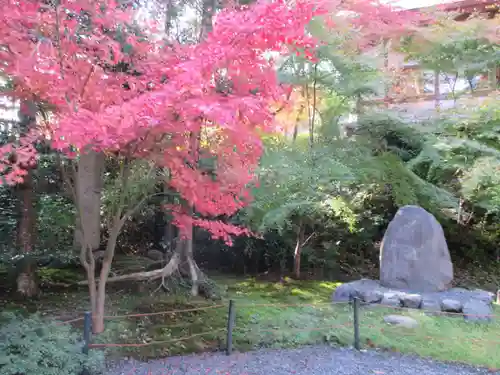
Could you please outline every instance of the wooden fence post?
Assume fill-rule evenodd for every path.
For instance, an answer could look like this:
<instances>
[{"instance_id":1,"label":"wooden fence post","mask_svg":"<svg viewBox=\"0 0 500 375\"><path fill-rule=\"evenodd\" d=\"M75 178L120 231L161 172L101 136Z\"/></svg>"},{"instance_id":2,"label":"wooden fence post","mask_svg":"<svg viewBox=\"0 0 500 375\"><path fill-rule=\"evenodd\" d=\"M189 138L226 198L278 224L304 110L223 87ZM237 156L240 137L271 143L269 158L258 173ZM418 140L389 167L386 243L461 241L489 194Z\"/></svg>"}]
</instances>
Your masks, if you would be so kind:
<instances>
[{"instance_id":1,"label":"wooden fence post","mask_svg":"<svg viewBox=\"0 0 500 375\"><path fill-rule=\"evenodd\" d=\"M233 347L232 337L234 325L235 317L235 310L234 301L230 299L229 304L228 316L227 327L227 332L226 351L227 355L231 355L232 353L232 345Z\"/></svg>"},{"instance_id":2,"label":"wooden fence post","mask_svg":"<svg viewBox=\"0 0 500 375\"><path fill-rule=\"evenodd\" d=\"M354 335L354 347L356 350L360 350L360 344L359 323L359 305L360 303L359 298L355 297L353 303L353 315Z\"/></svg>"},{"instance_id":3,"label":"wooden fence post","mask_svg":"<svg viewBox=\"0 0 500 375\"><path fill-rule=\"evenodd\" d=\"M85 312L84 316L84 320L83 341L84 341L83 352L84 354L88 354L91 337L92 323L92 319L91 312Z\"/></svg>"}]
</instances>

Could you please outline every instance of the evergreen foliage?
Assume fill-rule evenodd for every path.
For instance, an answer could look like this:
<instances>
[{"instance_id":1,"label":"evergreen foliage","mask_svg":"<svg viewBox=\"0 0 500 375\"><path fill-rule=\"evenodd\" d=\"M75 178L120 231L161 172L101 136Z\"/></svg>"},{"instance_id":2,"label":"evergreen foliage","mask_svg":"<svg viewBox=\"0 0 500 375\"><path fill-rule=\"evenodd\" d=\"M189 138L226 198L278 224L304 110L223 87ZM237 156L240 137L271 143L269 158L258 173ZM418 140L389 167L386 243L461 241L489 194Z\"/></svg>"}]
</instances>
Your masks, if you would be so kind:
<instances>
[{"instance_id":1,"label":"evergreen foliage","mask_svg":"<svg viewBox=\"0 0 500 375\"><path fill-rule=\"evenodd\" d=\"M91 351L89 355L82 354L81 334L76 332L68 325L59 325L54 322L43 319L37 315L26 317L10 314L3 314L1 319L3 324L0 328L0 373L4 375L80 375L85 368L89 369L93 374L97 374L103 367L103 353L98 351Z\"/></svg>"}]
</instances>

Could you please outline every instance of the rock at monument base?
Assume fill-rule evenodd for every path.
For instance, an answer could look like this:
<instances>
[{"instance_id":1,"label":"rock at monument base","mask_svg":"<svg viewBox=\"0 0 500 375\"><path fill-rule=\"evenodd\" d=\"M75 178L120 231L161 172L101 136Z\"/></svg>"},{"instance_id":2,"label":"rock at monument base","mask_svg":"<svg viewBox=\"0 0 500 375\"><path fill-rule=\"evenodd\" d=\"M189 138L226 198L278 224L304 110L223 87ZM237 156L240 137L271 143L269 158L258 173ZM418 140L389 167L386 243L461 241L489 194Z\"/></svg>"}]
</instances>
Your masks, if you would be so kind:
<instances>
[{"instance_id":1,"label":"rock at monument base","mask_svg":"<svg viewBox=\"0 0 500 375\"><path fill-rule=\"evenodd\" d=\"M489 304L494 303L494 294L490 292L484 290L478 289L470 290L463 288L455 287L448 290L447 293L453 296L453 299L457 299L462 300L471 296L471 293L474 297L474 299L477 299Z\"/></svg>"},{"instance_id":2,"label":"rock at monument base","mask_svg":"<svg viewBox=\"0 0 500 375\"><path fill-rule=\"evenodd\" d=\"M406 316L398 315L389 315L384 317L384 321L388 324L396 326L400 326L406 328L414 328L418 327L418 322L414 319L410 317Z\"/></svg>"},{"instance_id":3,"label":"rock at monument base","mask_svg":"<svg viewBox=\"0 0 500 375\"><path fill-rule=\"evenodd\" d=\"M484 290L478 289L474 289L472 292L477 296L476 298L488 304L491 304L495 302L495 294Z\"/></svg>"},{"instance_id":4,"label":"rock at monument base","mask_svg":"<svg viewBox=\"0 0 500 375\"><path fill-rule=\"evenodd\" d=\"M351 301L356 297L362 301L366 303L377 303L382 299L383 295L379 290L381 285L376 281L369 279L362 279L347 283L345 283L340 285L336 288L332 297L332 302L347 302Z\"/></svg>"},{"instance_id":5,"label":"rock at monument base","mask_svg":"<svg viewBox=\"0 0 500 375\"><path fill-rule=\"evenodd\" d=\"M383 300L382 298L381 305L382 305L390 307L401 307L402 305L401 299L399 293L389 292L388 293L384 293Z\"/></svg>"},{"instance_id":6,"label":"rock at monument base","mask_svg":"<svg viewBox=\"0 0 500 375\"><path fill-rule=\"evenodd\" d=\"M362 290L358 295L362 302L371 304L373 303L377 303L381 301L383 297L383 293L376 289L374 290Z\"/></svg>"},{"instance_id":7,"label":"rock at monument base","mask_svg":"<svg viewBox=\"0 0 500 375\"><path fill-rule=\"evenodd\" d=\"M477 299L473 299L466 302L463 307L464 320L471 322L488 322L492 320L493 312L492 305L482 300Z\"/></svg>"},{"instance_id":8,"label":"rock at monument base","mask_svg":"<svg viewBox=\"0 0 500 375\"><path fill-rule=\"evenodd\" d=\"M482 322L486 322L491 320L493 315L492 303L494 298L493 294L483 290L469 290L461 288L454 288L441 292L419 293L413 293L408 291L396 290L383 287L377 280L363 279L343 284L336 288L332 296L332 301L338 303L349 303L355 298L359 298L363 304L374 305L380 305L397 310L402 307L414 309L420 309L431 315L443 315L443 313L450 312L455 316L462 313L467 321Z\"/></svg>"},{"instance_id":9,"label":"rock at monument base","mask_svg":"<svg viewBox=\"0 0 500 375\"><path fill-rule=\"evenodd\" d=\"M447 298L448 299L443 299L441 302L441 310L447 312L452 312L459 313L461 312L463 307L461 302L458 300Z\"/></svg>"},{"instance_id":10,"label":"rock at monument base","mask_svg":"<svg viewBox=\"0 0 500 375\"><path fill-rule=\"evenodd\" d=\"M336 287L336 288L332 296L332 302L342 303L343 302L350 302L353 298L355 291L353 286L349 283L345 283Z\"/></svg>"},{"instance_id":11,"label":"rock at monument base","mask_svg":"<svg viewBox=\"0 0 500 375\"><path fill-rule=\"evenodd\" d=\"M437 312L441 312L441 305L440 301L432 298L423 298L422 301L420 308L425 311L430 313Z\"/></svg>"},{"instance_id":12,"label":"rock at monument base","mask_svg":"<svg viewBox=\"0 0 500 375\"><path fill-rule=\"evenodd\" d=\"M418 294L404 294L402 298L402 302L403 306L409 308L416 309L420 308L420 307L422 300L422 296Z\"/></svg>"},{"instance_id":13,"label":"rock at monument base","mask_svg":"<svg viewBox=\"0 0 500 375\"><path fill-rule=\"evenodd\" d=\"M415 206L405 206L400 208L389 225L382 241L380 259L380 277L381 285L389 288L422 292L430 292L447 290L453 279L453 267L442 227L434 216L421 207Z\"/></svg>"}]
</instances>

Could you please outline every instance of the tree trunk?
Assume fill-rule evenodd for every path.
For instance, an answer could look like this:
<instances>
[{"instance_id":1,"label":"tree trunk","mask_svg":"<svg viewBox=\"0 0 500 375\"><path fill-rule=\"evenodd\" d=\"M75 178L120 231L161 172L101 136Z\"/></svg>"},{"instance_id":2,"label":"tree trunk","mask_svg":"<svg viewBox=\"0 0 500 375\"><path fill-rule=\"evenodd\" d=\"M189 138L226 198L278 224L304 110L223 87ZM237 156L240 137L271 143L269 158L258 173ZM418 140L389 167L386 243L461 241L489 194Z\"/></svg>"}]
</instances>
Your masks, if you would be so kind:
<instances>
[{"instance_id":1,"label":"tree trunk","mask_svg":"<svg viewBox=\"0 0 500 375\"><path fill-rule=\"evenodd\" d=\"M81 256L86 258L86 262L82 262L87 272L87 284L89 289L89 293L92 315L92 329L95 334L104 332L104 320L106 296L106 286L110 271L116 247L118 236L125 221L117 216L113 222L109 235L103 260L102 267L100 271L98 279L96 279L95 270L95 260L93 254L92 249L88 244L81 249ZM85 239L85 225L83 233Z\"/></svg>"},{"instance_id":2,"label":"tree trunk","mask_svg":"<svg viewBox=\"0 0 500 375\"><path fill-rule=\"evenodd\" d=\"M203 0L202 7L202 15L201 24L200 37L200 41L205 39L207 37L208 33L212 31L212 25L213 17L216 11L218 0Z\"/></svg>"},{"instance_id":3,"label":"tree trunk","mask_svg":"<svg viewBox=\"0 0 500 375\"><path fill-rule=\"evenodd\" d=\"M76 219L76 223L74 239L75 248L81 248L83 245L83 237L81 224L81 220L85 220L85 226L87 246L90 246L92 251L98 249L100 245L101 218L100 214L101 206L101 195L103 179L104 161L104 154L91 151L87 153L82 153L78 162L78 169L75 178L77 207L80 212Z\"/></svg>"},{"instance_id":4,"label":"tree trunk","mask_svg":"<svg viewBox=\"0 0 500 375\"><path fill-rule=\"evenodd\" d=\"M101 333L104 329L104 311L106 278L109 273L118 235L121 229L120 221L114 220L111 227L99 279L96 278L96 260L94 256L94 251L99 248L101 240L100 234L101 217L100 213L101 205L101 194L104 164L104 155L93 151L81 153L78 163L78 167L74 176L75 194L74 198L78 213L76 223L74 242L80 249L80 260L86 271L93 324L93 333Z\"/></svg>"},{"instance_id":5,"label":"tree trunk","mask_svg":"<svg viewBox=\"0 0 500 375\"><path fill-rule=\"evenodd\" d=\"M74 244L80 248L80 260L86 271L88 284L93 324L92 327L94 333L101 333L104 329L104 314L105 292L101 287L101 283L105 288L105 281L97 283L95 272L96 270L96 262L94 256L94 251L100 247L100 231L101 217L100 213L101 203L101 193L104 163L104 155L91 151L82 153L78 161L78 167L74 176L75 186L75 194L74 199L78 214L76 218L76 223L74 239ZM108 256L108 250L112 241L114 227L110 229L110 237L103 261L101 276L105 270L109 271L112 258Z\"/></svg>"},{"instance_id":6,"label":"tree trunk","mask_svg":"<svg viewBox=\"0 0 500 375\"><path fill-rule=\"evenodd\" d=\"M317 108L317 63L314 66L314 75L312 87L312 102L310 105L309 98L309 93L308 84L306 84L306 93L308 110L309 134L309 148L311 152L313 149L314 143L315 123L315 119ZM311 107L312 104L312 109Z\"/></svg>"},{"instance_id":7,"label":"tree trunk","mask_svg":"<svg viewBox=\"0 0 500 375\"><path fill-rule=\"evenodd\" d=\"M170 255L175 251L176 228L172 221L172 216L171 216L168 208L161 208L163 215L163 237L162 235L163 249L166 255ZM164 200L165 207L170 204L175 204L175 199L171 195L171 190L166 181L163 186ZM167 175L167 169L163 172Z\"/></svg>"},{"instance_id":8,"label":"tree trunk","mask_svg":"<svg viewBox=\"0 0 500 375\"><path fill-rule=\"evenodd\" d=\"M302 103L297 113L297 115L295 121L292 137L292 141L295 142L297 138L298 134L298 130L300 121L300 119L304 111L305 107L304 103L303 105Z\"/></svg>"},{"instance_id":9,"label":"tree trunk","mask_svg":"<svg viewBox=\"0 0 500 375\"><path fill-rule=\"evenodd\" d=\"M36 279L36 265L30 257L33 250L34 233L36 217L33 187L33 174L31 170L28 170L23 183L18 186L18 196L20 204L20 217L17 234L17 240L19 252L23 255L23 259L18 270L18 275L16 280L17 284L17 291L22 295L26 297L32 297L38 294L38 287Z\"/></svg>"},{"instance_id":10,"label":"tree trunk","mask_svg":"<svg viewBox=\"0 0 500 375\"><path fill-rule=\"evenodd\" d=\"M173 0L167 0L166 6L165 9L165 21L164 26L166 39L168 40L169 38L172 27L172 24L174 16L173 9L174 7Z\"/></svg>"},{"instance_id":11,"label":"tree trunk","mask_svg":"<svg viewBox=\"0 0 500 375\"><path fill-rule=\"evenodd\" d=\"M296 246L294 252L294 268L293 272L296 279L300 279L301 273L300 274L301 268L301 254L304 241L304 237L305 229L301 222L299 225L297 236Z\"/></svg>"},{"instance_id":12,"label":"tree trunk","mask_svg":"<svg viewBox=\"0 0 500 375\"><path fill-rule=\"evenodd\" d=\"M118 236L121 230L122 225L119 223L115 223L110 233L106 248L106 252L104 257L102 266L99 277L99 281L95 295L95 312L93 312L93 333L100 333L104 331L104 319L106 295L106 286L109 275L116 246Z\"/></svg>"},{"instance_id":13,"label":"tree trunk","mask_svg":"<svg viewBox=\"0 0 500 375\"><path fill-rule=\"evenodd\" d=\"M435 103L435 107L436 111L439 111L440 109L440 95L441 97L440 88L440 73L437 69L434 73L434 91Z\"/></svg>"},{"instance_id":14,"label":"tree trunk","mask_svg":"<svg viewBox=\"0 0 500 375\"><path fill-rule=\"evenodd\" d=\"M95 260L93 256L91 248L87 250L83 245L82 249L82 253L86 253L87 258L89 253L92 258L88 257L89 261L84 266L86 270L87 278L87 282L89 293L89 297L93 322L92 326L94 333L98 324L93 320L97 320L97 290L96 288L97 284L95 274Z\"/></svg>"},{"instance_id":15,"label":"tree trunk","mask_svg":"<svg viewBox=\"0 0 500 375\"><path fill-rule=\"evenodd\" d=\"M195 233L192 223L187 231L187 237L179 240L179 249L176 253L180 252L180 258L182 261L182 265L186 264L188 269L181 267L180 272L183 276L189 276L192 284L191 291L192 296L197 296L199 293L199 284L203 281L205 277L197 265L194 259L193 250L193 241ZM194 209L189 209L192 216Z\"/></svg>"},{"instance_id":16,"label":"tree trunk","mask_svg":"<svg viewBox=\"0 0 500 375\"><path fill-rule=\"evenodd\" d=\"M125 210L125 195L128 185L130 170L130 165L126 159L121 163L120 173L122 194L119 204L110 221L108 238L106 244L101 269L97 280L95 272L96 271L93 244L95 233L91 232L95 227L92 221L93 217L89 215L89 211L85 211L86 207L78 207L81 222L82 246L80 250L80 260L87 273L87 283L77 283L81 285L87 284L89 289L89 294L92 314L93 332L100 333L104 331L104 319L106 296L106 285L109 277L117 243L118 237L127 219L147 200L148 196L143 197L135 206Z\"/></svg>"},{"instance_id":17,"label":"tree trunk","mask_svg":"<svg viewBox=\"0 0 500 375\"><path fill-rule=\"evenodd\" d=\"M22 295L26 297L32 297L38 294L38 287L36 277L36 265L33 261L30 256L33 250L34 240L34 234L36 219L35 202L34 195L33 172L30 166L25 166L27 173L22 184L17 186L17 194L20 206L20 216L17 228L17 237L16 239L18 252L23 256L17 267L17 291ZM37 105L34 101L26 100L21 102L20 108L18 114L20 127L27 129L36 126Z\"/></svg>"},{"instance_id":18,"label":"tree trunk","mask_svg":"<svg viewBox=\"0 0 500 375\"><path fill-rule=\"evenodd\" d=\"M384 39L382 46L384 72L386 75L386 80L388 80L390 75L389 70L389 41L388 39ZM388 82L386 81L384 85L384 102L386 107L390 106L389 105L390 93L390 89L393 82Z\"/></svg>"},{"instance_id":19,"label":"tree trunk","mask_svg":"<svg viewBox=\"0 0 500 375\"><path fill-rule=\"evenodd\" d=\"M175 236L176 229L174 225L173 225L171 221L167 221L167 222L164 227L163 241L169 254L173 252L174 248ZM165 217L168 214L164 213Z\"/></svg>"},{"instance_id":20,"label":"tree trunk","mask_svg":"<svg viewBox=\"0 0 500 375\"><path fill-rule=\"evenodd\" d=\"M192 284L191 291L192 296L197 296L199 293L199 277L201 272L198 267L194 260L193 253L193 238L194 232L191 226L191 236L185 240L184 254L189 267L189 270Z\"/></svg>"}]
</instances>

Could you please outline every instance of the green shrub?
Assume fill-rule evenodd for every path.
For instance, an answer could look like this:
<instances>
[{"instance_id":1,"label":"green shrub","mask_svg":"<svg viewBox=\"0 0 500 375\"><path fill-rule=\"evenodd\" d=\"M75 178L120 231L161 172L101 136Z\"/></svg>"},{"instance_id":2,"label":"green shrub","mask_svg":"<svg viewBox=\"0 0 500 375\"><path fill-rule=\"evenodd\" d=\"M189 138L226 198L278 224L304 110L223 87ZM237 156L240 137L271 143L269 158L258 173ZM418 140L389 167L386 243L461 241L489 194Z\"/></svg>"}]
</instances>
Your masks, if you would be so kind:
<instances>
[{"instance_id":1,"label":"green shrub","mask_svg":"<svg viewBox=\"0 0 500 375\"><path fill-rule=\"evenodd\" d=\"M45 268L41 268L37 270L37 275L41 283L61 283L72 284L84 278L82 274L79 270L73 269L46 268Z\"/></svg>"},{"instance_id":2,"label":"green shrub","mask_svg":"<svg viewBox=\"0 0 500 375\"><path fill-rule=\"evenodd\" d=\"M102 352L91 351L89 356L82 353L82 347L81 334L77 332L69 325L58 325L53 321L46 320L37 315L26 317L10 314L2 314L0 317L1 321L0 332L0 374L8 375L80 375L84 368L88 368L92 374L98 373L103 369L104 357Z\"/></svg>"}]
</instances>

